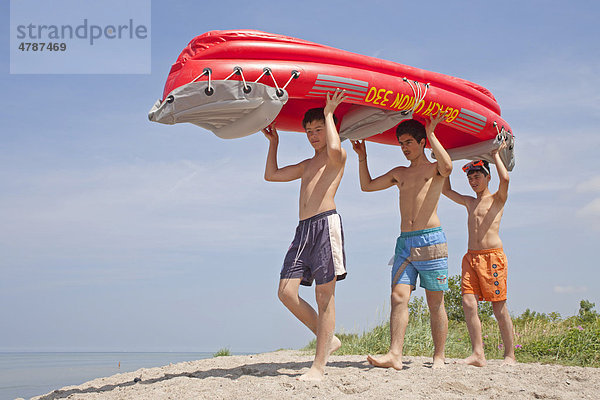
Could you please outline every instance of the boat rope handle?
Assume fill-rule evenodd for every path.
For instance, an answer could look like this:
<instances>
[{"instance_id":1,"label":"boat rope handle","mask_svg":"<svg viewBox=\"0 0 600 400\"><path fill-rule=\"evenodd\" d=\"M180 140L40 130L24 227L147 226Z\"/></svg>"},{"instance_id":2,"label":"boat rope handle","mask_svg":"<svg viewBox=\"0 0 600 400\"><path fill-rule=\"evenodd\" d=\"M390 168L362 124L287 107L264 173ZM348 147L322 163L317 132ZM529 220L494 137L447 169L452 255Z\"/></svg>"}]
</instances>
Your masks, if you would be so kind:
<instances>
[{"instance_id":1,"label":"boat rope handle","mask_svg":"<svg viewBox=\"0 0 600 400\"><path fill-rule=\"evenodd\" d=\"M269 72L270 72L270 69L266 67L264 68L263 69L263 73L253 82L256 83L263 77L263 76Z\"/></svg>"},{"instance_id":2,"label":"boat rope handle","mask_svg":"<svg viewBox=\"0 0 600 400\"><path fill-rule=\"evenodd\" d=\"M269 67L265 67L262 74L253 82L256 83L265 75L269 75L272 79L276 89L276 93L278 97L282 97L286 88L291 82L293 79L297 79L300 75L300 72L296 70L291 70L291 75L285 85L280 89ZM230 78L234 75L240 75L244 86L243 90L246 94L251 92L252 88L246 81L244 76L242 67L238 66L235 66L232 73L225 78L224 77L224 82ZM212 69L208 68L204 68L203 72L191 81L190 84L196 81L204 75L208 75L208 86L205 90L205 93L210 96L214 93L214 89L212 88L211 83Z\"/></svg>"},{"instance_id":3,"label":"boat rope handle","mask_svg":"<svg viewBox=\"0 0 600 400\"><path fill-rule=\"evenodd\" d=\"M206 90L205 91L207 95L211 95L215 92L214 91L211 86L211 78L212 70L209 68L205 68L205 72L207 72L208 76L208 86Z\"/></svg>"},{"instance_id":4,"label":"boat rope handle","mask_svg":"<svg viewBox=\"0 0 600 400\"><path fill-rule=\"evenodd\" d=\"M425 99L427 92L430 86L430 83L427 83L423 86L425 86L425 89L422 97L421 100L422 102Z\"/></svg>"},{"instance_id":5,"label":"boat rope handle","mask_svg":"<svg viewBox=\"0 0 600 400\"><path fill-rule=\"evenodd\" d=\"M411 82L405 77L403 79L404 82L409 84L410 88L412 89L413 95L415 99L415 105L417 101L417 94L415 89ZM414 104L413 107L410 111L411 112L415 109Z\"/></svg>"},{"instance_id":6,"label":"boat rope handle","mask_svg":"<svg viewBox=\"0 0 600 400\"><path fill-rule=\"evenodd\" d=\"M265 74L271 77L276 89L276 93L278 97L282 97L284 95L284 91L280 88L279 87L272 73L271 74L271 69L268 67L266 67L262 70L266 73Z\"/></svg>"},{"instance_id":7,"label":"boat rope handle","mask_svg":"<svg viewBox=\"0 0 600 400\"><path fill-rule=\"evenodd\" d=\"M430 85L429 83L424 84L424 91L421 87L421 85L418 81L414 81L414 87L412 82L405 77L404 76L403 81L406 82L411 88L415 101L412 108L408 112L412 113L417 109L419 105L425 98Z\"/></svg>"},{"instance_id":8,"label":"boat rope handle","mask_svg":"<svg viewBox=\"0 0 600 400\"><path fill-rule=\"evenodd\" d=\"M191 81L190 83L192 83L199 79L199 78L203 76L207 73L207 69L210 70L209 68L205 68L203 72Z\"/></svg>"},{"instance_id":9,"label":"boat rope handle","mask_svg":"<svg viewBox=\"0 0 600 400\"><path fill-rule=\"evenodd\" d=\"M511 131L506 130L503 125L500 129L498 129L498 125L496 121L494 121L493 126L495 127L498 134L497 138L498 140L507 141L508 137L507 134L509 134L513 139L514 141L514 136ZM515 145L509 144L508 146L509 150L513 150L514 146Z\"/></svg>"},{"instance_id":10,"label":"boat rope handle","mask_svg":"<svg viewBox=\"0 0 600 400\"><path fill-rule=\"evenodd\" d=\"M418 97L415 101L415 103L411 112L414 112L424 100L425 98L430 85L429 83L423 84L424 88L425 89L421 88L421 84L419 82L415 81L414 82L418 89Z\"/></svg>"},{"instance_id":11,"label":"boat rope handle","mask_svg":"<svg viewBox=\"0 0 600 400\"><path fill-rule=\"evenodd\" d=\"M211 76L212 72L211 68L206 67L200 75L199 75L190 82L191 83L195 82L197 80L201 77L205 75L208 75L208 86L205 90L205 94L209 96L211 96L214 92L213 88L211 86Z\"/></svg>"},{"instance_id":12,"label":"boat rope handle","mask_svg":"<svg viewBox=\"0 0 600 400\"><path fill-rule=\"evenodd\" d=\"M291 75L289 79L283 87L282 90L285 90L286 88L292 80L292 79L296 79L298 78L300 74L299 71L295 70L292 70L291 73Z\"/></svg>"},{"instance_id":13,"label":"boat rope handle","mask_svg":"<svg viewBox=\"0 0 600 400\"><path fill-rule=\"evenodd\" d=\"M224 81L226 81L231 77L237 73L237 72L234 67L234 70L230 75L225 78L224 77Z\"/></svg>"},{"instance_id":14,"label":"boat rope handle","mask_svg":"<svg viewBox=\"0 0 600 400\"><path fill-rule=\"evenodd\" d=\"M234 73L241 76L243 83L243 92L247 94L251 92L251 88L247 84L244 76L243 73L242 67L237 66L235 67L234 68Z\"/></svg>"},{"instance_id":15,"label":"boat rope handle","mask_svg":"<svg viewBox=\"0 0 600 400\"><path fill-rule=\"evenodd\" d=\"M501 128L499 132L498 127L498 125L496 121L494 121L493 125L496 129L497 131L499 136L503 133L508 134L514 138L514 134L512 132L505 129L503 125ZM505 135L504 137L506 137Z\"/></svg>"},{"instance_id":16,"label":"boat rope handle","mask_svg":"<svg viewBox=\"0 0 600 400\"><path fill-rule=\"evenodd\" d=\"M417 98L413 107L413 112L414 112L422 100L422 89L420 83L416 81L414 81L418 89L418 100Z\"/></svg>"},{"instance_id":17,"label":"boat rope handle","mask_svg":"<svg viewBox=\"0 0 600 400\"><path fill-rule=\"evenodd\" d=\"M497 139L500 140L504 140L503 134L502 136L500 129L499 131L498 125L496 121L494 121L493 125L495 128L497 132ZM502 130L503 131L504 131L503 127Z\"/></svg>"},{"instance_id":18,"label":"boat rope handle","mask_svg":"<svg viewBox=\"0 0 600 400\"><path fill-rule=\"evenodd\" d=\"M234 75L240 75L242 79L244 88L243 89L244 93L250 93L251 89L251 87L247 84L244 76L242 71L243 71L241 67L237 66L235 66L232 73L225 78L224 77L224 81L228 80L230 78Z\"/></svg>"}]
</instances>

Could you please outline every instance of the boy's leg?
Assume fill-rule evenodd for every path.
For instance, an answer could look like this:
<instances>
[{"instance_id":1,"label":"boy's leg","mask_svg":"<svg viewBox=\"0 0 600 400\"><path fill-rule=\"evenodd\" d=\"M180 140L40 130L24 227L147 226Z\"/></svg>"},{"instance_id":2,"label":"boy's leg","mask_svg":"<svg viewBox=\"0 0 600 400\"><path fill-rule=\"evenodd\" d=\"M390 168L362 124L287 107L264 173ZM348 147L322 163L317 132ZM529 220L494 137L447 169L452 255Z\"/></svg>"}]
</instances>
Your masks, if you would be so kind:
<instances>
[{"instance_id":1,"label":"boy's leg","mask_svg":"<svg viewBox=\"0 0 600 400\"><path fill-rule=\"evenodd\" d=\"M335 325L335 287L336 279L324 284L316 285L315 294L319 312L318 311L316 334L316 351L315 358L311 367L307 373L298 378L301 380L321 380L324 374L324 370L329 354L337 349L341 343L334 335ZM332 345L337 346L333 351ZM333 344L334 339L337 342Z\"/></svg>"},{"instance_id":2,"label":"boy's leg","mask_svg":"<svg viewBox=\"0 0 600 400\"><path fill-rule=\"evenodd\" d=\"M513 326L511 318L506 305L506 301L495 301L497 302L492 302L493 310L495 316L498 323L504 347L504 364L515 364L516 360L514 352L514 347Z\"/></svg>"},{"instance_id":3,"label":"boy's leg","mask_svg":"<svg viewBox=\"0 0 600 400\"><path fill-rule=\"evenodd\" d=\"M478 314L478 297L474 294L463 294L462 301L467 326L472 347L472 354L461 362L464 363L481 367L486 365L486 361L484 351L481 330L481 323Z\"/></svg>"},{"instance_id":4,"label":"boy's leg","mask_svg":"<svg viewBox=\"0 0 600 400\"><path fill-rule=\"evenodd\" d=\"M376 357L368 356L368 361L372 366L387 368L391 367L397 370L403 369L402 362L402 356L404 339L405 333L409 318L408 305L412 289L412 285L402 284L395 284L392 290L391 299L390 330L391 336L391 345L388 353L381 357Z\"/></svg>"},{"instance_id":5,"label":"boy's leg","mask_svg":"<svg viewBox=\"0 0 600 400\"><path fill-rule=\"evenodd\" d=\"M445 346L448 330L448 320L444 303L444 291L434 291L426 290L426 296L431 318L430 323L434 345L433 368L439 368L444 366L445 360Z\"/></svg>"},{"instance_id":6,"label":"boy's leg","mask_svg":"<svg viewBox=\"0 0 600 400\"><path fill-rule=\"evenodd\" d=\"M299 286L302 278L295 278L293 279L281 279L279 285L278 296L281 301L292 313L297 318L314 333L317 334L317 314L310 304L308 303L299 296Z\"/></svg>"}]
</instances>

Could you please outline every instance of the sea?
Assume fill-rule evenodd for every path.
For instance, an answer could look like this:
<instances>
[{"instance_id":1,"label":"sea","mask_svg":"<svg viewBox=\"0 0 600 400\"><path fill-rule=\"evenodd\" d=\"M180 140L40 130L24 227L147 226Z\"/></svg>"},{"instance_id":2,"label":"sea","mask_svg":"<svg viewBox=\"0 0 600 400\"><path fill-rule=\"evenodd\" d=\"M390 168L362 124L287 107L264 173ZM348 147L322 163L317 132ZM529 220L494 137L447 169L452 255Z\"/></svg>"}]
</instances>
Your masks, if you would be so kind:
<instances>
[{"instance_id":1,"label":"sea","mask_svg":"<svg viewBox=\"0 0 600 400\"><path fill-rule=\"evenodd\" d=\"M65 386L78 385L90 380L145 368L160 367L168 364L209 358L213 357L213 353L138 352L6 352L0 354L0 400L13 400L17 398L29 399L35 396L43 395Z\"/></svg>"}]
</instances>

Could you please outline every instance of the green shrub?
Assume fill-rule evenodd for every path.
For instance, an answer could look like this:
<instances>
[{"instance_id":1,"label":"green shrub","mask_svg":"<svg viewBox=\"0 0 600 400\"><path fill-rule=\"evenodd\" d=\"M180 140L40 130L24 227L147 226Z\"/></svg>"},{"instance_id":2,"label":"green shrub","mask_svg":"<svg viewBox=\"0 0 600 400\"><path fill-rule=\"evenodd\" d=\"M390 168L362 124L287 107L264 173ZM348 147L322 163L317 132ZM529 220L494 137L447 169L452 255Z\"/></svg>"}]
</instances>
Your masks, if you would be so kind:
<instances>
[{"instance_id":1,"label":"green shrub","mask_svg":"<svg viewBox=\"0 0 600 400\"><path fill-rule=\"evenodd\" d=\"M599 314L595 311L591 310L594 308L595 304L590 302L586 300L581 300L580 304L580 308L578 314L579 319L583 322L588 323L593 321L599 317Z\"/></svg>"},{"instance_id":2,"label":"green shrub","mask_svg":"<svg viewBox=\"0 0 600 400\"><path fill-rule=\"evenodd\" d=\"M230 356L231 354L229 349L227 348L221 348L221 349L217 351L217 352L213 354L213 357Z\"/></svg>"}]
</instances>

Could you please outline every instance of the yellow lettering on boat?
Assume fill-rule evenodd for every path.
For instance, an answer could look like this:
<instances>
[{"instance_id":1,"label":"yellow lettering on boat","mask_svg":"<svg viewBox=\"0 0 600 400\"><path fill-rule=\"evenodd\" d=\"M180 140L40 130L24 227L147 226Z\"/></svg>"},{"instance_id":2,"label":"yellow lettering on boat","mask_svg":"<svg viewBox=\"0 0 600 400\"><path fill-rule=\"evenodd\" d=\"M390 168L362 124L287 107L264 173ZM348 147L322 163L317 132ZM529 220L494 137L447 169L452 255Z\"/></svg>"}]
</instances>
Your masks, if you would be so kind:
<instances>
[{"instance_id":1,"label":"yellow lettering on boat","mask_svg":"<svg viewBox=\"0 0 600 400\"><path fill-rule=\"evenodd\" d=\"M383 101L379 104L382 106L386 106L385 102L386 104L389 101L388 96L388 95L393 94L393 91L389 90L387 90L384 95L383 97Z\"/></svg>"},{"instance_id":2,"label":"yellow lettering on boat","mask_svg":"<svg viewBox=\"0 0 600 400\"><path fill-rule=\"evenodd\" d=\"M390 108L399 108L400 100L404 95L396 94L396 97L394 101L390 106Z\"/></svg>"},{"instance_id":3,"label":"yellow lettering on boat","mask_svg":"<svg viewBox=\"0 0 600 400\"><path fill-rule=\"evenodd\" d=\"M414 113L419 113L420 111L423 107L425 103L425 101L423 100L421 100L418 106L415 108Z\"/></svg>"},{"instance_id":4,"label":"yellow lettering on boat","mask_svg":"<svg viewBox=\"0 0 600 400\"><path fill-rule=\"evenodd\" d=\"M364 101L367 103L372 102L374 99L377 92L377 88L375 87L370 87L368 92L366 96Z\"/></svg>"},{"instance_id":5,"label":"yellow lettering on boat","mask_svg":"<svg viewBox=\"0 0 600 400\"><path fill-rule=\"evenodd\" d=\"M405 94L401 104L398 107L399 110L410 110L415 103L415 101L414 97L410 97L409 95Z\"/></svg>"},{"instance_id":6,"label":"yellow lettering on boat","mask_svg":"<svg viewBox=\"0 0 600 400\"><path fill-rule=\"evenodd\" d=\"M377 90L377 95L375 100L373 102L374 105L380 105L379 102L379 101L382 97L382 92L383 92L387 89L382 89L384 88Z\"/></svg>"},{"instance_id":7,"label":"yellow lettering on boat","mask_svg":"<svg viewBox=\"0 0 600 400\"><path fill-rule=\"evenodd\" d=\"M455 119L456 119L460 111L458 109L454 109L451 114L446 120L446 122L451 122Z\"/></svg>"},{"instance_id":8,"label":"yellow lettering on boat","mask_svg":"<svg viewBox=\"0 0 600 400\"><path fill-rule=\"evenodd\" d=\"M422 114L423 116L431 114L437 103L435 102L429 102L428 106ZM423 107L422 105L421 108Z\"/></svg>"}]
</instances>

